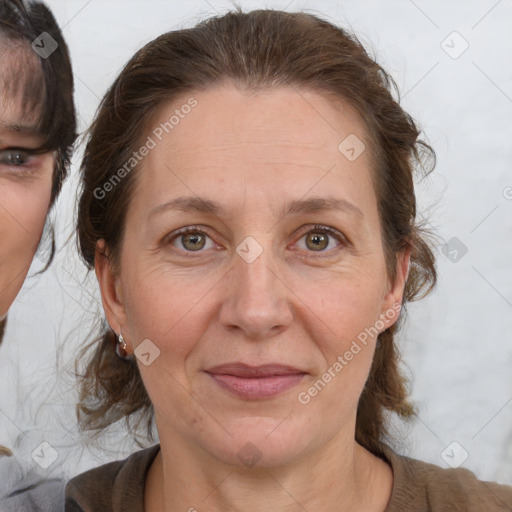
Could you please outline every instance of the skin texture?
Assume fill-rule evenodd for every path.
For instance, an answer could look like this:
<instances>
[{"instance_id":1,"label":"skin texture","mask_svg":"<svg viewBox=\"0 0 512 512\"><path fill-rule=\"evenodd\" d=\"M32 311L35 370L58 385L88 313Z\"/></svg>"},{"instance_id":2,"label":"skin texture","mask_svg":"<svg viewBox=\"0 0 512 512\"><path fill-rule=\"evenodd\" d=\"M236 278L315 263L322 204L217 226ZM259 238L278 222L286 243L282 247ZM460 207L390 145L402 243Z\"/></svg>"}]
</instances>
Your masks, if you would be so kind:
<instances>
[{"instance_id":1,"label":"skin texture","mask_svg":"<svg viewBox=\"0 0 512 512\"><path fill-rule=\"evenodd\" d=\"M2 84L0 91L0 275L0 318L4 317L23 284L39 242L50 203L54 157L54 153L30 154L30 150L37 150L45 140L36 133L37 112L25 113L22 108L23 102L19 86L16 94ZM17 52L7 52L2 54L0 61L0 86L4 78L13 76L12 60Z\"/></svg>"},{"instance_id":2,"label":"skin texture","mask_svg":"<svg viewBox=\"0 0 512 512\"><path fill-rule=\"evenodd\" d=\"M143 160L138 172L135 191L128 208L119 265L111 265L103 240L97 243L96 268L108 321L117 334L121 328L130 352L148 338L161 352L148 367L138 362L144 383L154 405L162 450L152 466L146 485L145 510L263 510L384 511L393 485L391 468L354 442L357 403L370 369L376 338L369 339L366 346L306 405L299 402L298 395L312 386L350 347L353 340L401 301L409 255L399 254L394 283L387 276L368 149L351 163L337 147L351 133L369 145L360 117L347 104L336 105L314 92L282 88L255 93L241 92L228 83L204 92L193 93L160 108L154 119L154 127L165 121L192 95L198 104ZM268 400L244 400L220 388L204 370L236 360L255 366L279 362L307 372L300 384ZM314 198L344 199L357 208L283 215L291 201ZM167 209L152 210L180 196L203 197L220 203L225 211L215 214ZM193 252L176 231L189 225L207 233L203 249ZM248 264L235 250L250 235L262 249L260 257ZM327 226L341 234L341 242L331 235L320 252L310 239L323 232L314 225ZM256 454L257 463L250 468L239 459L240 449ZM382 323L381 331L396 321L396 315Z\"/></svg>"}]
</instances>

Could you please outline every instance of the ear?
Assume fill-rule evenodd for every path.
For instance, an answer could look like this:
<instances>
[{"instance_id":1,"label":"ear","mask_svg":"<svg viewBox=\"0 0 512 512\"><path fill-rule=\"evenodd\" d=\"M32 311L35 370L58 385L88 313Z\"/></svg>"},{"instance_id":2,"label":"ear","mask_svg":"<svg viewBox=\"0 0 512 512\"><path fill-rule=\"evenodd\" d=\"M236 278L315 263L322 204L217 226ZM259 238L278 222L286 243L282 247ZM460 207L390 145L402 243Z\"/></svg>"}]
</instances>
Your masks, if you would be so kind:
<instances>
[{"instance_id":1,"label":"ear","mask_svg":"<svg viewBox=\"0 0 512 512\"><path fill-rule=\"evenodd\" d=\"M401 307L405 286L409 273L411 247L408 245L397 254L396 259L395 276L393 280L390 279L389 288L384 298L383 305L381 312L380 319L384 322L385 326L381 331L385 330L394 324L398 319Z\"/></svg>"},{"instance_id":2,"label":"ear","mask_svg":"<svg viewBox=\"0 0 512 512\"><path fill-rule=\"evenodd\" d=\"M99 239L96 245L95 254L95 272L100 288L103 306L108 323L118 336L122 329L127 323L126 313L124 303L120 278L115 269L109 256L104 239Z\"/></svg>"}]
</instances>

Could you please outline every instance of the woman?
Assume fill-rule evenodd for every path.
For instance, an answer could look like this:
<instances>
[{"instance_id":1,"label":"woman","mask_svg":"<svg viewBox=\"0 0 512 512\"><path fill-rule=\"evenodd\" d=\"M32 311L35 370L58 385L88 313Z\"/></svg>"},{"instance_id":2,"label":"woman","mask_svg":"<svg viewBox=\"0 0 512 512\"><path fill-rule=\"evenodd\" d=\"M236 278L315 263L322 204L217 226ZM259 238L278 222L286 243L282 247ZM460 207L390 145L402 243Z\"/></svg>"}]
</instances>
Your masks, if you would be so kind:
<instances>
[{"instance_id":1,"label":"woman","mask_svg":"<svg viewBox=\"0 0 512 512\"><path fill-rule=\"evenodd\" d=\"M73 97L73 80L68 51L60 30L52 14L45 5L35 2L26 5L20 0L0 0L0 240L0 344L4 334L7 312L23 283L41 238L46 218L60 190L68 170L72 145L75 139L76 124ZM3 446L0 450L0 510L49 510L50 505L57 505L56 499L63 500L57 492L61 487L60 482L42 482L35 472L24 475L10 449ZM52 239L52 249L47 266L53 257L54 245Z\"/></svg>"},{"instance_id":2,"label":"woman","mask_svg":"<svg viewBox=\"0 0 512 512\"><path fill-rule=\"evenodd\" d=\"M82 187L77 228L81 255L98 278L109 328L92 346L94 354L83 375L79 413L84 428L101 429L124 417L135 428L145 420L157 427L161 444L75 477L66 488L66 511L278 510L371 511L508 510L512 504L512 488L481 482L465 469L447 470L397 455L385 444L387 415L413 416L393 339L403 304L428 293L437 280L433 255L415 221L414 168L434 157L432 150L418 139L418 128L391 96L392 80L348 33L312 15L274 11L235 12L205 21L194 28L165 34L145 46L131 59L104 98L90 132L82 166Z\"/></svg>"}]
</instances>

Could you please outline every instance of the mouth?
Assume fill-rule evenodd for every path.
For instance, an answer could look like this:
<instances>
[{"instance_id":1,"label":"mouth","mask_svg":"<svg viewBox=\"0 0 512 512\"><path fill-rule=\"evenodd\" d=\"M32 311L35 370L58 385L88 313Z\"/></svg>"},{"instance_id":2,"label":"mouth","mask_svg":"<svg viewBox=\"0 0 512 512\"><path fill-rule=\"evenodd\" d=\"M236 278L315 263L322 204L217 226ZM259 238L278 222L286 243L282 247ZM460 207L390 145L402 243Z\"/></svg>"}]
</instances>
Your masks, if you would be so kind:
<instances>
[{"instance_id":1,"label":"mouth","mask_svg":"<svg viewBox=\"0 0 512 512\"><path fill-rule=\"evenodd\" d=\"M307 372L297 368L276 364L270 364L258 366L252 366L241 363L232 363L218 366L217 366L206 371L207 375L218 385L223 389L239 397L247 399L267 399L278 395L297 385L303 378Z\"/></svg>"}]
</instances>

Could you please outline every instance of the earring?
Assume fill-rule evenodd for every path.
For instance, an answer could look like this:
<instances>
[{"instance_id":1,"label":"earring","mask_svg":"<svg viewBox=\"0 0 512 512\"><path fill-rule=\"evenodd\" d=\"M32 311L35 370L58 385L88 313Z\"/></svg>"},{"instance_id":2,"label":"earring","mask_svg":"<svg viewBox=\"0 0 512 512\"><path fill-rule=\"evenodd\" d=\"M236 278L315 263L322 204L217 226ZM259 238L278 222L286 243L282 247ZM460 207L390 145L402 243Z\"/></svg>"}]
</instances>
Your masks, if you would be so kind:
<instances>
[{"instance_id":1,"label":"earring","mask_svg":"<svg viewBox=\"0 0 512 512\"><path fill-rule=\"evenodd\" d=\"M127 350L127 345L121 332L121 330L115 347L116 354L120 359L124 360L128 360L129 356Z\"/></svg>"}]
</instances>

